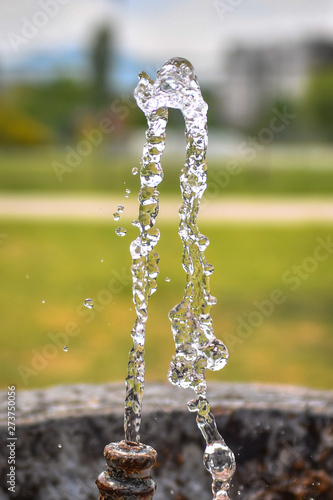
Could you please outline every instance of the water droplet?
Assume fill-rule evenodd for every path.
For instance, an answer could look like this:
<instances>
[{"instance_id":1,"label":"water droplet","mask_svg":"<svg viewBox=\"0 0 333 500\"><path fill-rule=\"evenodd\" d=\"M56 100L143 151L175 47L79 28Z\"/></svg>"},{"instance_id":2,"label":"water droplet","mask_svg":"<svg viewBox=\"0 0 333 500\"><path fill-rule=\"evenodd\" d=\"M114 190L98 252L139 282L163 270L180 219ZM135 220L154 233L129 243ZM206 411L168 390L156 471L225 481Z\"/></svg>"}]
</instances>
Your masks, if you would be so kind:
<instances>
[{"instance_id":1,"label":"water droplet","mask_svg":"<svg viewBox=\"0 0 333 500\"><path fill-rule=\"evenodd\" d=\"M62 448L62 444L60 442L58 445L59 450L60 449Z\"/></svg>"},{"instance_id":2,"label":"water droplet","mask_svg":"<svg viewBox=\"0 0 333 500\"><path fill-rule=\"evenodd\" d=\"M211 276L214 271L214 267L210 264L207 263L204 268L204 274L207 276Z\"/></svg>"},{"instance_id":3,"label":"water droplet","mask_svg":"<svg viewBox=\"0 0 333 500\"><path fill-rule=\"evenodd\" d=\"M216 442L206 446L204 457L204 464L206 468L211 474L213 478L222 481L229 481L235 470L235 461L234 456L230 449L225 445L220 442Z\"/></svg>"},{"instance_id":4,"label":"water droplet","mask_svg":"<svg viewBox=\"0 0 333 500\"><path fill-rule=\"evenodd\" d=\"M131 190L127 188L125 191L125 198L128 198L131 191L129 191Z\"/></svg>"},{"instance_id":5,"label":"water droplet","mask_svg":"<svg viewBox=\"0 0 333 500\"><path fill-rule=\"evenodd\" d=\"M101 263L105 262L104 261L104 259L101 259Z\"/></svg>"},{"instance_id":6,"label":"water droplet","mask_svg":"<svg viewBox=\"0 0 333 500\"><path fill-rule=\"evenodd\" d=\"M210 340L206 345L202 346L202 353L206 356L207 360L207 368L212 371L218 371L222 369L226 365L228 358L228 351L225 345L221 340L215 338Z\"/></svg>"},{"instance_id":7,"label":"water droplet","mask_svg":"<svg viewBox=\"0 0 333 500\"><path fill-rule=\"evenodd\" d=\"M118 212L114 212L113 214L113 218L116 222L117 221L120 219L120 216Z\"/></svg>"},{"instance_id":8,"label":"water droplet","mask_svg":"<svg viewBox=\"0 0 333 500\"><path fill-rule=\"evenodd\" d=\"M118 236L122 237L126 235L127 231L126 229L120 226L115 230L115 232Z\"/></svg>"},{"instance_id":9,"label":"water droplet","mask_svg":"<svg viewBox=\"0 0 333 500\"><path fill-rule=\"evenodd\" d=\"M166 282L170 282L171 281L169 277L166 277L165 280Z\"/></svg>"},{"instance_id":10,"label":"water droplet","mask_svg":"<svg viewBox=\"0 0 333 500\"><path fill-rule=\"evenodd\" d=\"M42 300L42 303L45 304L45 300Z\"/></svg>"},{"instance_id":11,"label":"water droplet","mask_svg":"<svg viewBox=\"0 0 333 500\"><path fill-rule=\"evenodd\" d=\"M120 204L118 206L118 212L120 213L124 212L124 205Z\"/></svg>"},{"instance_id":12,"label":"water droplet","mask_svg":"<svg viewBox=\"0 0 333 500\"><path fill-rule=\"evenodd\" d=\"M207 304L209 305L213 305L217 304L217 300L216 297L212 296L213 295L208 295L207 298Z\"/></svg>"},{"instance_id":13,"label":"water droplet","mask_svg":"<svg viewBox=\"0 0 333 500\"><path fill-rule=\"evenodd\" d=\"M84 306L90 309L92 309L94 305L93 300L90 298L86 298L84 302Z\"/></svg>"},{"instance_id":14,"label":"water droplet","mask_svg":"<svg viewBox=\"0 0 333 500\"><path fill-rule=\"evenodd\" d=\"M132 169L132 173L134 176L138 174L138 168L137 167L133 167Z\"/></svg>"},{"instance_id":15,"label":"water droplet","mask_svg":"<svg viewBox=\"0 0 333 500\"><path fill-rule=\"evenodd\" d=\"M64 352L68 352L69 349L68 346L64 346L63 348Z\"/></svg>"}]
</instances>

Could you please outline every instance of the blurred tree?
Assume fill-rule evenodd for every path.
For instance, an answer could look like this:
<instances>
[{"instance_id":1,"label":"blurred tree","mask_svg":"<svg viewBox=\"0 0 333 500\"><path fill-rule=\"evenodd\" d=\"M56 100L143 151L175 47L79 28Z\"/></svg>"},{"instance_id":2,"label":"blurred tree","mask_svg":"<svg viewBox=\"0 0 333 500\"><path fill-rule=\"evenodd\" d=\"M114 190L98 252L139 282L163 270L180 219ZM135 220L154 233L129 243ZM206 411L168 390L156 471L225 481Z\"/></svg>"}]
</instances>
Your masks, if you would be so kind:
<instances>
[{"instance_id":1,"label":"blurred tree","mask_svg":"<svg viewBox=\"0 0 333 500\"><path fill-rule=\"evenodd\" d=\"M314 129L316 137L328 140L333 141L333 68L331 66L319 70L313 73L309 79L308 85L304 97L304 108L309 124Z\"/></svg>"},{"instance_id":2,"label":"blurred tree","mask_svg":"<svg viewBox=\"0 0 333 500\"><path fill-rule=\"evenodd\" d=\"M301 139L304 135L304 133L301 129L302 120L300 120L300 112L298 102L296 99L290 97L280 96L275 99L266 105L264 110L260 113L258 113L257 119L251 127L244 128L243 131L249 135L257 137L260 131L271 128L272 119L275 117L283 117L285 115L289 116L293 115L295 119L286 119L286 121L280 118L278 118L278 130L272 130L272 141L277 142L288 142Z\"/></svg>"},{"instance_id":3,"label":"blurred tree","mask_svg":"<svg viewBox=\"0 0 333 500\"><path fill-rule=\"evenodd\" d=\"M23 111L12 105L0 100L0 145L37 145L50 143L54 141L54 135L52 130L47 126L36 119L28 115Z\"/></svg>"},{"instance_id":4,"label":"blurred tree","mask_svg":"<svg viewBox=\"0 0 333 500\"><path fill-rule=\"evenodd\" d=\"M220 104L221 97L220 96L215 88L203 87L201 87L203 97L208 105L208 128L226 128L226 120Z\"/></svg>"},{"instance_id":5,"label":"blurred tree","mask_svg":"<svg viewBox=\"0 0 333 500\"><path fill-rule=\"evenodd\" d=\"M102 27L97 32L94 39L91 52L92 84L92 101L95 108L99 109L108 104L108 100L112 91L112 71L114 64L114 55L112 37L109 27Z\"/></svg>"},{"instance_id":6,"label":"blurred tree","mask_svg":"<svg viewBox=\"0 0 333 500\"><path fill-rule=\"evenodd\" d=\"M58 137L65 139L72 135L74 119L78 111L87 106L90 91L87 85L67 79L60 79L55 81L31 84L22 84L12 87L7 99L13 101L23 112L45 124L53 129Z\"/></svg>"}]
</instances>

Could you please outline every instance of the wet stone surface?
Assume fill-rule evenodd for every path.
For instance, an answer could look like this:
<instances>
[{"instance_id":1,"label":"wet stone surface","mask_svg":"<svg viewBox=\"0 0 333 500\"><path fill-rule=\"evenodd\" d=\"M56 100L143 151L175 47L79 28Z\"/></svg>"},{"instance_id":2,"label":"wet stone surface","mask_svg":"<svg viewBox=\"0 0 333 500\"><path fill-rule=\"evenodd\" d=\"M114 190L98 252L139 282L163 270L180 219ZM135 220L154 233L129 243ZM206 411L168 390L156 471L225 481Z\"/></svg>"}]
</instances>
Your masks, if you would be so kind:
<instances>
[{"instance_id":1,"label":"wet stone surface","mask_svg":"<svg viewBox=\"0 0 333 500\"><path fill-rule=\"evenodd\" d=\"M237 467L230 494L233 500L333 500L333 393L292 387L210 383L208 394L216 417L217 424L227 443L235 452ZM0 500L15 498L22 500L97 500L98 492L95 482L99 474L105 470L104 448L106 444L123 439L123 404L125 391L122 384L55 387L46 390L18 391L17 400L16 494L9 493L6 484L8 469L6 449L7 427L6 403L7 392L0 392L1 453L0 458L1 481L0 486ZM197 431L194 415L188 412L186 403L194 393L178 390L170 385L147 384L145 391L142 426L141 441L155 448L159 456L152 475L157 484L154 500L188 500L192 499L211 500L211 477L202 464L204 440Z\"/></svg>"}]
</instances>

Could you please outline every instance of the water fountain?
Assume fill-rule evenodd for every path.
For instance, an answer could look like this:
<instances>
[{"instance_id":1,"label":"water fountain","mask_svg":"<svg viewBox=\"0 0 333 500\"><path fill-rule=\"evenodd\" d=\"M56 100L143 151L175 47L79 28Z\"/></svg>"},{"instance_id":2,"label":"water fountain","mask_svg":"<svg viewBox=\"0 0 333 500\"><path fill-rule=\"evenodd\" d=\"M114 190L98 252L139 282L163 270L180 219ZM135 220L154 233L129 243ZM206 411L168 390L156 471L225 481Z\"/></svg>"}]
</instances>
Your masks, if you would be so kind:
<instances>
[{"instance_id":1,"label":"water fountain","mask_svg":"<svg viewBox=\"0 0 333 500\"><path fill-rule=\"evenodd\" d=\"M197 397L189 406L197 415L198 424L208 442L204 461L213 474L214 494L216 498L228 499L228 483L234 468L234 458L218 433L206 399L205 368L222 368L227 359L227 352L223 344L214 338L209 312L214 302L209 289L209 276L212 270L202 254L209 242L199 233L196 222L200 199L205 185L206 108L190 64L183 60L171 60L161 69L155 83L143 74L136 92L138 102L147 113L149 126L141 174L140 211L138 221L141 236L132 243L134 296L137 313L127 383L125 440L106 446L107 473L102 473L97 480L101 499L151 499L156 487L149 474L156 458L156 451L140 443L141 406L144 378L144 333L149 295L156 289L158 256L153 250L159 235L154 225L158 210L158 195L156 187L162 178L160 159L164 146L168 106L180 107L185 117L187 141L187 162L181 174L183 202L180 212L180 234L184 247L183 262L187 277L184 298L170 313L176 349L169 373L170 381L181 387L194 387ZM245 383L211 383L210 400L219 426L237 456L237 471L233 480L233 497L245 500L333 500L333 392L306 388ZM17 413L18 438L16 442L17 460L17 481L15 494L8 490L8 456L4 452L0 458L0 500L41 500L45 498L56 500L90 500L96 497L95 477L102 468L101 448L111 435L119 435L123 424L123 386L117 383L92 385L80 384L19 391ZM141 431L159 452L159 465L155 471L159 486L155 496L156 500L184 500L190 498L209 500L209 475L202 465L202 443L193 418L182 403L182 394L169 385L149 384L145 392L145 417ZM0 432L3 451L8 446L8 391L0 391ZM119 220L124 207L119 205L114 220ZM92 308L92 299L86 299L86 307Z\"/></svg>"},{"instance_id":2,"label":"water fountain","mask_svg":"<svg viewBox=\"0 0 333 500\"><path fill-rule=\"evenodd\" d=\"M189 410L197 413L197 424L206 442L204 465L212 475L214 499L228 499L229 482L235 470L235 458L219 433L207 399L205 373L206 369L219 370L227 363L228 353L226 346L214 336L210 311L216 300L210 293L210 279L213 269L204 256L204 251L209 244L208 239L200 233L196 222L201 198L206 187L207 167L205 158L208 140L207 127L207 105L203 99L192 65L184 58L172 58L158 72L155 82L145 73L139 74L139 83L134 94L138 105L145 114L148 124L140 174L141 188L138 199L140 203L138 220L132 223L140 229L140 235L129 245L132 258L133 298L137 317L132 332L133 346L130 352L126 385L125 414L125 440L107 445L104 452L107 462L107 472L102 473L97 480L99 499L124 498L152 498L155 486L150 477L150 470L156 459L156 451L140 442L140 429L145 367L144 358L145 328L148 316L149 297L156 291L159 256L154 249L161 235L155 225L159 209L158 186L164 177L160 161L165 145L168 108L180 109L185 120L186 148L186 162L181 172L180 181L183 203L179 211L180 219L179 234L183 244L183 268L186 273L186 284L183 300L169 312L176 349L168 374L170 382L182 388L192 388L196 394L196 399L188 403Z\"/></svg>"}]
</instances>

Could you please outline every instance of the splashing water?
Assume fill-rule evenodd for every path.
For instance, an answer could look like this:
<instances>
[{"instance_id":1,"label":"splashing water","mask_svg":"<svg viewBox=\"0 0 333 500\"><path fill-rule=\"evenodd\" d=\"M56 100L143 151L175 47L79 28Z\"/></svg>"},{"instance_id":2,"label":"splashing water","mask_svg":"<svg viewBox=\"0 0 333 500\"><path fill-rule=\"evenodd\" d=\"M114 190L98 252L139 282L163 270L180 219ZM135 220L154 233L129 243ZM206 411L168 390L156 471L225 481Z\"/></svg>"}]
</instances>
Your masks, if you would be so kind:
<instances>
[{"instance_id":1,"label":"splashing water","mask_svg":"<svg viewBox=\"0 0 333 500\"><path fill-rule=\"evenodd\" d=\"M206 441L204 464L212 476L214 499L228 500L229 482L235 470L235 458L219 433L207 399L205 373L207 368L215 371L224 367L228 358L227 347L214 336L210 311L216 300L210 293L210 276L214 269L206 260L204 252L210 241L200 233L196 222L200 203L207 181L206 151L208 142L207 125L207 105L203 99L192 65L184 59L175 58L168 61L158 72L155 83L146 73L139 73L140 80L134 94L138 105L146 115L148 126L140 176L141 181L139 217L135 224L140 230L140 234L130 247L132 257L133 297L137 316L132 334L133 346L130 355L126 384L125 419L125 440L138 442L140 438L141 408L144 383L144 347L148 302L150 295L155 292L159 257L154 248L160 236L155 224L159 206L157 186L162 181L163 173L160 162L165 145L165 132L168 115L167 107L180 109L185 119L186 149L186 162L181 172L180 181L183 203L179 211L180 219L179 234L183 244L183 267L186 273L186 285L183 300L171 310L170 317L176 352L170 366L168 377L173 384L183 388L192 388L196 394L196 399L188 403L189 410L197 413L197 424Z\"/></svg>"},{"instance_id":2,"label":"splashing water","mask_svg":"<svg viewBox=\"0 0 333 500\"><path fill-rule=\"evenodd\" d=\"M90 298L86 298L84 302L84 306L90 309L92 309L94 305L93 300Z\"/></svg>"},{"instance_id":3,"label":"splashing water","mask_svg":"<svg viewBox=\"0 0 333 500\"><path fill-rule=\"evenodd\" d=\"M115 232L118 236L122 237L126 235L127 231L126 229L120 226L116 228Z\"/></svg>"},{"instance_id":4,"label":"splashing water","mask_svg":"<svg viewBox=\"0 0 333 500\"><path fill-rule=\"evenodd\" d=\"M132 258L132 282L133 300L136 312L136 318L132 332L133 346L129 354L128 373L126 382L125 417L125 440L132 442L140 442L140 435L141 413L145 371L144 356L145 328L148 316L148 304L149 298L157 289L156 279L159 271L158 267L159 257L154 248L159 239L160 235L155 223L159 208L159 202L157 186L162 181L163 175L160 159L165 146L165 130L167 122L167 108L156 109L151 112L145 110L145 95L149 99L149 90L153 83L151 79L146 75L141 74L141 78L134 94L138 104L146 115L148 126L146 134L146 143L143 150L143 156L140 174L141 187L138 198L140 203L138 219L132 223L140 229L140 235L130 244L130 251Z\"/></svg>"}]
</instances>

